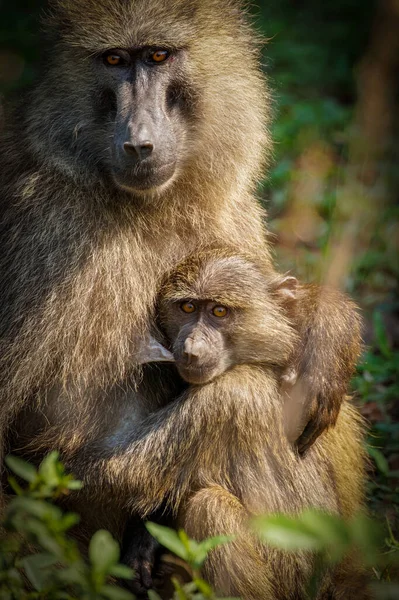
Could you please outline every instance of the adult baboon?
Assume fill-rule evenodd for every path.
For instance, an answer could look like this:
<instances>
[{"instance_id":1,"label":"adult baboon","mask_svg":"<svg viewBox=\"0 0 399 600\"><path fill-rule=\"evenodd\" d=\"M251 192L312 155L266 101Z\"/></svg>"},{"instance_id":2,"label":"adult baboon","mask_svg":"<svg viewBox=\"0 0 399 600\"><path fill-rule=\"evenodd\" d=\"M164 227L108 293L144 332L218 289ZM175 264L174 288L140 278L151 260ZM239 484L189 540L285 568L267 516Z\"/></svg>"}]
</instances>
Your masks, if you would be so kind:
<instances>
[{"instance_id":1,"label":"adult baboon","mask_svg":"<svg viewBox=\"0 0 399 600\"><path fill-rule=\"evenodd\" d=\"M266 274L250 260L227 249L218 249L201 253L183 261L161 289L159 304L160 320L182 378L191 385L174 403L153 414L130 439L132 466L138 476L151 471L152 479L138 484L136 496L140 510L157 508L164 500L173 508L179 506L181 525L197 539L222 533L238 533L238 541L211 554L205 568L206 576L221 594L236 595L246 599L269 600L305 597L304 585L312 570L312 557L301 554L294 555L266 548L252 539L245 525L250 514L266 512L293 513L310 506L341 514L347 518L362 508L363 476L362 428L356 411L345 403L336 428L320 437L304 458L300 457L285 436L284 396L279 392L281 376L289 364L294 347L301 344L292 321L294 305L301 302L303 312L310 303L306 300L307 287L295 286L296 280L272 273ZM317 598L365 598L367 593L360 583L360 572L348 562L345 568L349 578L344 577L342 568L328 575ZM140 552L151 565L150 553L146 554L142 536L136 536L125 550L135 566ZM151 540L147 538L150 552L153 548Z\"/></svg>"},{"instance_id":2,"label":"adult baboon","mask_svg":"<svg viewBox=\"0 0 399 600\"><path fill-rule=\"evenodd\" d=\"M102 525L119 534L135 488L131 486L131 455L123 437L139 429L140 419L178 392L180 384L171 368L147 366L143 384L136 393L137 373L135 358L148 329L159 284L165 273L203 244L228 243L248 253L272 270L261 209L252 194L267 148L267 99L254 36L238 0L52 0L47 29L50 44L40 81L6 119L8 127L1 139L2 167L0 171L1 294L0 313L0 427L5 450L15 452L27 444L38 457L55 447L87 485L76 501L88 533ZM332 324L331 341L341 317L337 307L322 299L304 323L308 340L298 372L307 396L319 399L315 435L335 420L343 392L338 376L330 387L321 376L327 367L340 370L324 347L325 323ZM127 429L110 435L122 421Z\"/></svg>"}]
</instances>

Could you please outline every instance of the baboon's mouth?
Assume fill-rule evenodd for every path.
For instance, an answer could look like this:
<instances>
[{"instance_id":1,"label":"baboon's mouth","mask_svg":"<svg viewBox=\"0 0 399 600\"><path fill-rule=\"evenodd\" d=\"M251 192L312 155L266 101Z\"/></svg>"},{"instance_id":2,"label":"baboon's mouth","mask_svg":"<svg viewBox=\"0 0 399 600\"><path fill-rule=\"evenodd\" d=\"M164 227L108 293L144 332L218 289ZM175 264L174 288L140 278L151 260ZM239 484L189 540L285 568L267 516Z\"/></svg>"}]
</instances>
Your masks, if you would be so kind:
<instances>
[{"instance_id":1,"label":"baboon's mouth","mask_svg":"<svg viewBox=\"0 0 399 600\"><path fill-rule=\"evenodd\" d=\"M220 371L215 367L204 366L200 367L187 366L177 365L179 373L184 380L189 383L198 385L208 383L220 375Z\"/></svg>"},{"instance_id":2,"label":"baboon's mouth","mask_svg":"<svg viewBox=\"0 0 399 600\"><path fill-rule=\"evenodd\" d=\"M162 188L169 184L173 181L176 170L176 162L172 161L155 168L141 167L136 167L131 170L124 170L116 168L113 169L113 177L117 186L128 191L141 193L145 194L147 192Z\"/></svg>"}]
</instances>

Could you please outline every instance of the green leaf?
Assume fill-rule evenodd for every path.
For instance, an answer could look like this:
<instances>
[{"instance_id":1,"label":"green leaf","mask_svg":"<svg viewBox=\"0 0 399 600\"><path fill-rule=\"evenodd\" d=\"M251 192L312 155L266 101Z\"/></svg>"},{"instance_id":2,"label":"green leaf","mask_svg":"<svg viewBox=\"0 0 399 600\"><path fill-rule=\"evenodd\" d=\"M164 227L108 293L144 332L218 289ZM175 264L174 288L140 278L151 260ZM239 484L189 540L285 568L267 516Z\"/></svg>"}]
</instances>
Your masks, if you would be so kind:
<instances>
[{"instance_id":1,"label":"green leaf","mask_svg":"<svg viewBox=\"0 0 399 600\"><path fill-rule=\"evenodd\" d=\"M187 534L183 529L179 529L177 533L179 538L185 546L188 551L194 542L194 546L196 549L196 543L194 540L190 540L190 539Z\"/></svg>"},{"instance_id":2,"label":"green leaf","mask_svg":"<svg viewBox=\"0 0 399 600\"><path fill-rule=\"evenodd\" d=\"M9 568L7 571L7 578L13 585L18 586L16 587L22 586L22 580L21 573L15 568Z\"/></svg>"},{"instance_id":3,"label":"green leaf","mask_svg":"<svg viewBox=\"0 0 399 600\"><path fill-rule=\"evenodd\" d=\"M39 473L48 485L55 488L59 485L61 479L59 469L59 461L58 463L59 454L57 451L53 451L44 458L39 467Z\"/></svg>"},{"instance_id":4,"label":"green leaf","mask_svg":"<svg viewBox=\"0 0 399 600\"><path fill-rule=\"evenodd\" d=\"M209 585L208 583L201 579L195 578L194 577L194 582L196 585L199 591L206 597L211 597L212 595L212 589Z\"/></svg>"},{"instance_id":5,"label":"green leaf","mask_svg":"<svg viewBox=\"0 0 399 600\"><path fill-rule=\"evenodd\" d=\"M320 551L323 545L316 535L295 517L289 517L285 515L279 515L277 516L269 516L257 517L251 520L251 525L259 537L265 542L279 548L289 551L305 550L312 551Z\"/></svg>"},{"instance_id":6,"label":"green leaf","mask_svg":"<svg viewBox=\"0 0 399 600\"><path fill-rule=\"evenodd\" d=\"M24 491L22 487L20 486L15 477L10 475L8 478L8 482L10 486L17 496L18 495L23 495Z\"/></svg>"},{"instance_id":7,"label":"green leaf","mask_svg":"<svg viewBox=\"0 0 399 600\"><path fill-rule=\"evenodd\" d=\"M12 514L12 513L24 511L33 516L41 520L51 519L56 521L62 518L62 511L57 507L45 501L27 497L17 497L13 499L8 508L8 512Z\"/></svg>"},{"instance_id":8,"label":"green leaf","mask_svg":"<svg viewBox=\"0 0 399 600\"><path fill-rule=\"evenodd\" d=\"M39 591L43 590L46 585L50 574L49 571L44 570L53 565L58 561L52 554L46 553L39 553L41 554L32 555L21 560L21 563L25 571L26 575L36 590Z\"/></svg>"},{"instance_id":9,"label":"green leaf","mask_svg":"<svg viewBox=\"0 0 399 600\"><path fill-rule=\"evenodd\" d=\"M175 590L174 598L178 597L176 598L179 600L190 600L190 597L186 594L185 590L181 585L180 583L176 577L172 577L171 580Z\"/></svg>"},{"instance_id":10,"label":"green leaf","mask_svg":"<svg viewBox=\"0 0 399 600\"><path fill-rule=\"evenodd\" d=\"M328 514L320 511L312 510L306 510L298 518L307 529L311 533L320 541L320 549L328 552L330 560L336 562L342 559L349 547L350 543L350 537L347 524L337 515Z\"/></svg>"},{"instance_id":11,"label":"green leaf","mask_svg":"<svg viewBox=\"0 0 399 600\"><path fill-rule=\"evenodd\" d=\"M115 566L119 562L120 551L118 543L117 543L109 532L105 530L98 530L93 536L90 542L89 549L89 553L90 561L96 571L104 575L108 574L111 567Z\"/></svg>"},{"instance_id":12,"label":"green leaf","mask_svg":"<svg viewBox=\"0 0 399 600\"><path fill-rule=\"evenodd\" d=\"M378 469L383 475L387 476L389 473L389 465L385 457L382 452L378 449L368 445L367 448L368 453L374 461Z\"/></svg>"},{"instance_id":13,"label":"green leaf","mask_svg":"<svg viewBox=\"0 0 399 600\"><path fill-rule=\"evenodd\" d=\"M194 559L193 564L193 568L200 568L205 560L207 555L210 551L216 547L230 542L234 540L236 536L216 536L214 537L205 539L205 540L197 544L196 551L192 553Z\"/></svg>"},{"instance_id":14,"label":"green leaf","mask_svg":"<svg viewBox=\"0 0 399 600\"><path fill-rule=\"evenodd\" d=\"M73 585L77 585L85 589L87 585L89 577L88 576L88 568L86 564L80 561L74 562L71 566L57 572L58 578L67 586Z\"/></svg>"},{"instance_id":15,"label":"green leaf","mask_svg":"<svg viewBox=\"0 0 399 600\"><path fill-rule=\"evenodd\" d=\"M161 544L178 556L184 560L188 561L190 558L189 551L179 537L176 531L166 527L150 522L146 523L146 528L155 539Z\"/></svg>"},{"instance_id":16,"label":"green leaf","mask_svg":"<svg viewBox=\"0 0 399 600\"><path fill-rule=\"evenodd\" d=\"M216 547L233 541L236 539L236 535L225 536L217 536L206 539L198 544L201 549L207 552Z\"/></svg>"},{"instance_id":17,"label":"green leaf","mask_svg":"<svg viewBox=\"0 0 399 600\"><path fill-rule=\"evenodd\" d=\"M32 465L21 459L15 456L10 455L5 458L6 464L14 473L23 479L31 483L37 479L37 472L36 468Z\"/></svg>"},{"instance_id":18,"label":"green leaf","mask_svg":"<svg viewBox=\"0 0 399 600\"><path fill-rule=\"evenodd\" d=\"M80 522L80 518L78 514L74 513L68 513L63 516L63 530L66 531L75 525Z\"/></svg>"},{"instance_id":19,"label":"green leaf","mask_svg":"<svg viewBox=\"0 0 399 600\"><path fill-rule=\"evenodd\" d=\"M152 590L148 590L147 595L149 600L162 600L160 596L154 591Z\"/></svg>"},{"instance_id":20,"label":"green leaf","mask_svg":"<svg viewBox=\"0 0 399 600\"><path fill-rule=\"evenodd\" d=\"M67 483L67 487L68 489L73 491L82 489L83 485L83 482L79 480L72 480Z\"/></svg>"},{"instance_id":21,"label":"green leaf","mask_svg":"<svg viewBox=\"0 0 399 600\"><path fill-rule=\"evenodd\" d=\"M116 564L109 569L109 574L115 577L125 579L133 579L134 575L134 570L125 565L121 564Z\"/></svg>"},{"instance_id":22,"label":"green leaf","mask_svg":"<svg viewBox=\"0 0 399 600\"><path fill-rule=\"evenodd\" d=\"M45 524L35 519L30 519L26 526L25 530L30 533L34 535L43 549L56 556L60 559L63 559L64 553L62 548L59 542Z\"/></svg>"}]
</instances>

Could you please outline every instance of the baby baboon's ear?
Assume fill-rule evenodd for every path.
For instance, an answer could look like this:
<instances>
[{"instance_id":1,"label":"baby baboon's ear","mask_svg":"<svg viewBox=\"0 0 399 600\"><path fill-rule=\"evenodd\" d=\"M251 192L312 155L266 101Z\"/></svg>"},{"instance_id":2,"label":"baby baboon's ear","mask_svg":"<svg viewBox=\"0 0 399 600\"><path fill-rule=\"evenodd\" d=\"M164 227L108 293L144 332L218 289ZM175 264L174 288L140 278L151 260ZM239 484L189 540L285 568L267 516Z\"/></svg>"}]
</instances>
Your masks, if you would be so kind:
<instances>
[{"instance_id":1,"label":"baby baboon's ear","mask_svg":"<svg viewBox=\"0 0 399 600\"><path fill-rule=\"evenodd\" d=\"M281 299L285 302L295 300L297 299L298 285L298 281L295 277L286 275L282 277L277 283L275 290Z\"/></svg>"}]
</instances>

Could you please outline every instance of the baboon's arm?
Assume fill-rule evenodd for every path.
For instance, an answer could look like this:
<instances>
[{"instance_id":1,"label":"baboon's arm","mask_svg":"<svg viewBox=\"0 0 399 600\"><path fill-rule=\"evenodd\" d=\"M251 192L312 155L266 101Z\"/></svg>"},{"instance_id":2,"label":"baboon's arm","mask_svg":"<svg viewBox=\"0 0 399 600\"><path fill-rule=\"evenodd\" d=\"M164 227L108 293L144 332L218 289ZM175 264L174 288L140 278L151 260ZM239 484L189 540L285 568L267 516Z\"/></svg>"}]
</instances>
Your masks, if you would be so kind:
<instances>
[{"instance_id":1,"label":"baboon's arm","mask_svg":"<svg viewBox=\"0 0 399 600\"><path fill-rule=\"evenodd\" d=\"M193 485L203 485L202 478L212 477L222 483L229 477L229 468L240 469L240 461L245 461L245 465L259 465L259 454L263 456L269 424L276 430L276 419L270 418L270 413L278 410L281 405L275 378L259 369L243 366L234 369L207 385L190 387L180 398L154 413L133 427L127 426L129 414L122 415L112 430L82 445L71 456L63 458L68 467L90 487L98 488L98 478L115 488L120 497L127 498L131 507L142 515L157 509L165 500L176 508Z\"/></svg>"},{"instance_id":2,"label":"baboon's arm","mask_svg":"<svg viewBox=\"0 0 399 600\"><path fill-rule=\"evenodd\" d=\"M248 528L248 513L238 498L220 486L210 485L194 493L185 507L181 525L190 537L197 540L220 535L233 535L233 541L218 547L209 554L204 566L203 572L205 576L214 582L215 589L224 596L239 596L243 598L257 598L268 599L275 598L274 587L277 569L269 568L268 561L265 561L265 549ZM292 569L286 571L295 573L297 558L292 558ZM272 549L267 553L273 557L275 553Z\"/></svg>"},{"instance_id":3,"label":"baboon's arm","mask_svg":"<svg viewBox=\"0 0 399 600\"><path fill-rule=\"evenodd\" d=\"M298 375L297 383L293 387L291 393L303 395L309 409L307 423L298 441L299 452L305 452L325 429L335 424L343 399L348 392L349 383L361 351L361 320L354 303L342 293L326 287L313 285L304 285L299 289L297 320L301 340L295 362Z\"/></svg>"}]
</instances>

